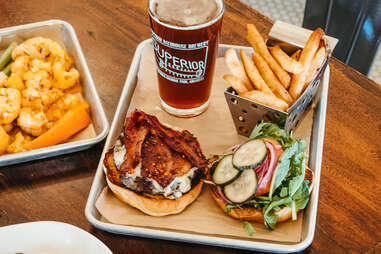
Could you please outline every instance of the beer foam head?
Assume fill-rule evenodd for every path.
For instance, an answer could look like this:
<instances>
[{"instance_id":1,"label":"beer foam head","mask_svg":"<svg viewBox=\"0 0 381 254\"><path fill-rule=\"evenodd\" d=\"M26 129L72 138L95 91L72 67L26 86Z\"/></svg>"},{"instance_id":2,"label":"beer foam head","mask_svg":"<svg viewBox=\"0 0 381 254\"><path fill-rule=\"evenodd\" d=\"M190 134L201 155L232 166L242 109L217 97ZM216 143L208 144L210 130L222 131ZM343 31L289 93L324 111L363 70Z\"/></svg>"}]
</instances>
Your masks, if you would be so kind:
<instances>
[{"instance_id":1,"label":"beer foam head","mask_svg":"<svg viewBox=\"0 0 381 254\"><path fill-rule=\"evenodd\" d=\"M218 16L221 11L222 7L222 0L158 0L150 1L150 10L160 21L170 25L178 26L183 27L195 26L199 25L204 24L214 19Z\"/></svg>"}]
</instances>

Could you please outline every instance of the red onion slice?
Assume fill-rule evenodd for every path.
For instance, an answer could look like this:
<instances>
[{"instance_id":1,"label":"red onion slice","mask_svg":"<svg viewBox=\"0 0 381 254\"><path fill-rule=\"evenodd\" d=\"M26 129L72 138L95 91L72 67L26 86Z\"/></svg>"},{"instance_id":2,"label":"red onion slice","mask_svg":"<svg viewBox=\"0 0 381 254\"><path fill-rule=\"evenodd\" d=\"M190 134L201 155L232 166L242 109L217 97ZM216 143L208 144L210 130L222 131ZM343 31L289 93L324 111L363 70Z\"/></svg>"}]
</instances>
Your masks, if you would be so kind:
<instances>
[{"instance_id":1,"label":"red onion slice","mask_svg":"<svg viewBox=\"0 0 381 254\"><path fill-rule=\"evenodd\" d=\"M225 204L231 204L232 202L228 199L227 199L223 193L222 188L219 186L216 187L216 188L218 196L222 199Z\"/></svg>"},{"instance_id":2,"label":"red onion slice","mask_svg":"<svg viewBox=\"0 0 381 254\"><path fill-rule=\"evenodd\" d=\"M265 142L267 148L270 153L270 159L269 164L267 168L267 171L263 173L259 179L257 190L255 195L258 196L262 195L268 192L270 188L271 184L272 177L276 167L278 160L278 154L277 150L274 145L270 142Z\"/></svg>"}]
</instances>

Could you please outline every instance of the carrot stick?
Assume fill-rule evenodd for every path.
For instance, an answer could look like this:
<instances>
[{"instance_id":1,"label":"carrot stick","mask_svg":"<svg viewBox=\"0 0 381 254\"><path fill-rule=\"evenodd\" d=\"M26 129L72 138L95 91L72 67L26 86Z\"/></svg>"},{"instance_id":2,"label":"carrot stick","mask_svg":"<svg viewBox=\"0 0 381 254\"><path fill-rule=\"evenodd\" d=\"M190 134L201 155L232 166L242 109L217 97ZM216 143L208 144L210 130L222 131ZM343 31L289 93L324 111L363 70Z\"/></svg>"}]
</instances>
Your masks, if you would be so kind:
<instances>
[{"instance_id":1,"label":"carrot stick","mask_svg":"<svg viewBox=\"0 0 381 254\"><path fill-rule=\"evenodd\" d=\"M90 106L85 102L81 102L78 106L73 109L69 111L60 119L53 125L53 127L43 134L30 142L25 148L29 150L37 149L50 146L55 145L65 140L74 134L78 132L86 127L91 123L91 119L88 112Z\"/></svg>"}]
</instances>

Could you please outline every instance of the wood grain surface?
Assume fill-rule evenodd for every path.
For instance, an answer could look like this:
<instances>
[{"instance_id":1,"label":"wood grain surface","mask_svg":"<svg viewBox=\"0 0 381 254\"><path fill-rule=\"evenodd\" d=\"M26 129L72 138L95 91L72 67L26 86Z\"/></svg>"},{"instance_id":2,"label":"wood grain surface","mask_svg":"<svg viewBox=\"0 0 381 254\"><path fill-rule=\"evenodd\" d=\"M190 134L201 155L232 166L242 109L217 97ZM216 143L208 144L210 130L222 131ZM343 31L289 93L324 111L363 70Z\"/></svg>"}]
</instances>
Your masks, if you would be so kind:
<instances>
[{"instance_id":1,"label":"wood grain surface","mask_svg":"<svg viewBox=\"0 0 381 254\"><path fill-rule=\"evenodd\" d=\"M381 172L381 91L380 86L336 59L330 61L331 71L321 180L317 223L314 241L304 253L381 253ZM103 142L90 150L38 161L0 168L0 226L39 220L53 220L66 222L80 227L92 233L102 241L115 253L245 253L244 251L215 247L116 235L95 229L89 224L84 215L84 208L101 152ZM2 1L0 3L0 28L52 19L61 19L71 23L76 31L101 98L108 118L111 122L135 49L139 42L150 37L150 30L146 8L147 1L120 0L96 1L76 1L66 0L56 1L30 0ZM254 22L262 34L267 34L273 22L259 13L237 0L225 0L226 8L223 24L222 43L248 45L245 39L245 24Z\"/></svg>"}]
</instances>

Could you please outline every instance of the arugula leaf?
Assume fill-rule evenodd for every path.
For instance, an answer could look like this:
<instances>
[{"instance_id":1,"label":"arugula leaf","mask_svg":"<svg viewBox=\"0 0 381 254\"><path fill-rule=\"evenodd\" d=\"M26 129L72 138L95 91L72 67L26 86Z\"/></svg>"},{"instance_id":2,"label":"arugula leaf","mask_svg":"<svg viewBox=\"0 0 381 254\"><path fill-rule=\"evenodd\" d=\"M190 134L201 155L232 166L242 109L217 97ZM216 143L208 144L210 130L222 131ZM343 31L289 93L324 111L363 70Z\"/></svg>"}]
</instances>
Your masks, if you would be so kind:
<instances>
[{"instance_id":1,"label":"arugula leaf","mask_svg":"<svg viewBox=\"0 0 381 254\"><path fill-rule=\"evenodd\" d=\"M233 204L227 204L225 208L225 212L228 213L229 213L231 209L233 209L237 207L239 207L239 204L238 206Z\"/></svg>"},{"instance_id":2,"label":"arugula leaf","mask_svg":"<svg viewBox=\"0 0 381 254\"><path fill-rule=\"evenodd\" d=\"M264 224L267 229L272 230L274 229L277 221L277 216L271 212L270 213L264 214Z\"/></svg>"},{"instance_id":3,"label":"arugula leaf","mask_svg":"<svg viewBox=\"0 0 381 254\"><path fill-rule=\"evenodd\" d=\"M303 209L307 206L309 199L310 195L309 194L309 190L308 186L309 182L308 180L304 180L299 188L295 193L292 198L295 202L295 205L296 209Z\"/></svg>"},{"instance_id":4,"label":"arugula leaf","mask_svg":"<svg viewBox=\"0 0 381 254\"><path fill-rule=\"evenodd\" d=\"M297 211L295 203L295 202L293 199L291 206L292 215L292 219L293 221L297 220Z\"/></svg>"},{"instance_id":5,"label":"arugula leaf","mask_svg":"<svg viewBox=\"0 0 381 254\"><path fill-rule=\"evenodd\" d=\"M282 188L279 195L281 198L285 198L284 197L288 196L288 188L286 187L282 187Z\"/></svg>"},{"instance_id":6,"label":"arugula leaf","mask_svg":"<svg viewBox=\"0 0 381 254\"><path fill-rule=\"evenodd\" d=\"M309 192L308 185L309 181L308 180L304 180L301 185L295 193L293 197L291 198L293 199L291 207L292 211L292 220L296 220L297 218L297 211L300 210L304 209L308 203L309 199Z\"/></svg>"},{"instance_id":7,"label":"arugula leaf","mask_svg":"<svg viewBox=\"0 0 381 254\"><path fill-rule=\"evenodd\" d=\"M291 147L290 147L284 151L280 157L277 165L275 171L274 171L272 180L269 193L269 197L271 198L276 189L281 185L283 180L288 176L291 166L291 161L295 155L300 153L304 154L305 147L305 143L303 140L299 140L292 143Z\"/></svg>"},{"instance_id":8,"label":"arugula leaf","mask_svg":"<svg viewBox=\"0 0 381 254\"><path fill-rule=\"evenodd\" d=\"M279 207L283 205L290 205L292 201L292 199L291 197L287 197L287 198L277 200L270 203L270 204L263 208L264 222L265 226L270 230L273 230L275 227L277 221L277 217L272 211L275 207Z\"/></svg>"},{"instance_id":9,"label":"arugula leaf","mask_svg":"<svg viewBox=\"0 0 381 254\"><path fill-rule=\"evenodd\" d=\"M265 196L256 196L255 199L260 201L261 200L271 201L271 199L269 197Z\"/></svg>"},{"instance_id":10,"label":"arugula leaf","mask_svg":"<svg viewBox=\"0 0 381 254\"><path fill-rule=\"evenodd\" d=\"M292 177L289 181L289 196L293 196L296 191L298 190L304 179L305 175L306 160L305 156L306 144L303 140L299 140L298 142L297 140L298 146L298 150L296 154L291 158L290 169L290 176L293 176Z\"/></svg>"},{"instance_id":11,"label":"arugula leaf","mask_svg":"<svg viewBox=\"0 0 381 254\"><path fill-rule=\"evenodd\" d=\"M269 199L261 199L258 197L256 197L252 199L238 204L227 204L225 208L225 210L227 213L232 209L237 208L248 207L252 207L258 209L262 209L263 207L271 202Z\"/></svg>"},{"instance_id":12,"label":"arugula leaf","mask_svg":"<svg viewBox=\"0 0 381 254\"><path fill-rule=\"evenodd\" d=\"M247 232L249 235L250 236L251 236L256 232L254 228L251 223L247 222L249 221L244 221L243 223L243 227Z\"/></svg>"},{"instance_id":13,"label":"arugula leaf","mask_svg":"<svg viewBox=\"0 0 381 254\"><path fill-rule=\"evenodd\" d=\"M262 122L255 127L250 136L250 139L261 138L270 137L275 139L282 145L283 149L289 148L292 144L293 140L290 136L289 132L288 132L283 129L282 129L277 125L276 124L262 121Z\"/></svg>"},{"instance_id":14,"label":"arugula leaf","mask_svg":"<svg viewBox=\"0 0 381 254\"><path fill-rule=\"evenodd\" d=\"M257 204L259 205L264 204L268 204L272 201L268 199L259 199L259 197L255 197L255 198L245 202L244 204L248 204L249 205L254 204L252 205Z\"/></svg>"}]
</instances>

